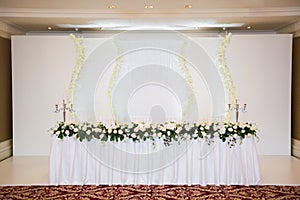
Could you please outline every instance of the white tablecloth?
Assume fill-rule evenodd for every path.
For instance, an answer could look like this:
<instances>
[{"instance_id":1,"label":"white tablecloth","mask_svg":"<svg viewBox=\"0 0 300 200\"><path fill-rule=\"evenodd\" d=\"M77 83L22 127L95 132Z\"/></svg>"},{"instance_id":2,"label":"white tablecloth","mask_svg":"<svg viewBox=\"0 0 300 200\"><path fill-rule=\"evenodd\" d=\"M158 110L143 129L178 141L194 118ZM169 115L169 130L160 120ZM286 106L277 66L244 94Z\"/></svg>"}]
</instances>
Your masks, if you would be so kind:
<instances>
[{"instance_id":1,"label":"white tablecloth","mask_svg":"<svg viewBox=\"0 0 300 200\"><path fill-rule=\"evenodd\" d=\"M102 143L97 140L81 142L74 138L66 138L60 140L53 136L50 157L50 175L49 180L51 185L68 184L91 184L96 185L103 184L107 185L118 184L145 184L149 185L154 184L180 184L190 185L195 184L206 185L210 184L219 185L256 185L260 183L260 177L258 161L256 151L255 141L253 137L249 137L243 140L242 145L238 144L230 149L226 143L216 139L213 143L209 145L204 141L186 141L179 144L175 143L169 146L165 146L161 140L155 141L155 148L149 140L142 143L135 143L130 141L113 144L109 142Z\"/></svg>"}]
</instances>

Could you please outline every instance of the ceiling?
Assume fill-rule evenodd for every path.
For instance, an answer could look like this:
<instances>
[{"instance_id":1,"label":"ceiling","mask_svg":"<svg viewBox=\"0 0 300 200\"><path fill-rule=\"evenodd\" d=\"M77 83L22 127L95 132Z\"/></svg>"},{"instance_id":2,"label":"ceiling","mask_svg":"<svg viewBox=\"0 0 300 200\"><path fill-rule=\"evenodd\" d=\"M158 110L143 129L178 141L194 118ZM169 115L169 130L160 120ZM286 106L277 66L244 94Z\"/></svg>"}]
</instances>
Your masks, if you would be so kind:
<instances>
[{"instance_id":1,"label":"ceiling","mask_svg":"<svg viewBox=\"0 0 300 200\"><path fill-rule=\"evenodd\" d=\"M38 32L85 31L114 31L140 29L147 29L156 30L161 29L199 31L219 31L224 29L232 31L258 31L279 32L294 24L300 24L300 0L250 0L246 1L236 0L25 0L0 0L0 22L4 23L23 33ZM51 26L51 30L47 29Z\"/></svg>"}]
</instances>

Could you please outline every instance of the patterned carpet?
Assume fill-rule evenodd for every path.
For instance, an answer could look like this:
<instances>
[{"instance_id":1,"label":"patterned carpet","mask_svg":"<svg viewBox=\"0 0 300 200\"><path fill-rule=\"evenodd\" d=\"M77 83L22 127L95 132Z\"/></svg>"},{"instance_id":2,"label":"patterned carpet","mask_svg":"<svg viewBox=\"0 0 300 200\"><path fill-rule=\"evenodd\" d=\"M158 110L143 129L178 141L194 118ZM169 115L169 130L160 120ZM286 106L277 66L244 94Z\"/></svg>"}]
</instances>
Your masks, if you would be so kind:
<instances>
[{"instance_id":1,"label":"patterned carpet","mask_svg":"<svg viewBox=\"0 0 300 200\"><path fill-rule=\"evenodd\" d=\"M300 199L300 186L177 186L167 185L163 186L153 185L149 186L143 185L132 186L134 185L124 186L90 186L86 185L82 186L69 186L0 186L0 200L22 200L26 199L39 200L41 199L46 200L58 199L83 200L97 200L116 199L125 200L129 199L138 200L177 200L190 199L194 200L201 199L266 199Z\"/></svg>"}]
</instances>

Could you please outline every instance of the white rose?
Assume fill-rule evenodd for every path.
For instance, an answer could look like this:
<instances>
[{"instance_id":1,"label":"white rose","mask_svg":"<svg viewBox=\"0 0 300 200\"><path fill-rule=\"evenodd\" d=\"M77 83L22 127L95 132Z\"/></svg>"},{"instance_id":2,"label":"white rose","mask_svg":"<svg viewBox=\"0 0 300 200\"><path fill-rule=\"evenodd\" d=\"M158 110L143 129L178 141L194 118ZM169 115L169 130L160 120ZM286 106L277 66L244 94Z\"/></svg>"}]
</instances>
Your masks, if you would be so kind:
<instances>
[{"instance_id":1,"label":"white rose","mask_svg":"<svg viewBox=\"0 0 300 200\"><path fill-rule=\"evenodd\" d=\"M237 125L234 125L233 128L236 129L237 129Z\"/></svg>"},{"instance_id":2,"label":"white rose","mask_svg":"<svg viewBox=\"0 0 300 200\"><path fill-rule=\"evenodd\" d=\"M119 131L116 130L114 130L113 133L115 134Z\"/></svg>"},{"instance_id":3,"label":"white rose","mask_svg":"<svg viewBox=\"0 0 300 200\"><path fill-rule=\"evenodd\" d=\"M128 126L129 129L133 128L133 124L131 122Z\"/></svg>"},{"instance_id":4,"label":"white rose","mask_svg":"<svg viewBox=\"0 0 300 200\"><path fill-rule=\"evenodd\" d=\"M209 125L206 125L205 128L207 131L209 129Z\"/></svg>"},{"instance_id":5,"label":"white rose","mask_svg":"<svg viewBox=\"0 0 300 200\"><path fill-rule=\"evenodd\" d=\"M245 133L245 130L244 129L240 132Z\"/></svg>"},{"instance_id":6,"label":"white rose","mask_svg":"<svg viewBox=\"0 0 300 200\"><path fill-rule=\"evenodd\" d=\"M109 134L112 133L112 129L108 129L108 132Z\"/></svg>"},{"instance_id":7,"label":"white rose","mask_svg":"<svg viewBox=\"0 0 300 200\"><path fill-rule=\"evenodd\" d=\"M123 134L123 130L122 132L121 128L118 132L119 134Z\"/></svg>"},{"instance_id":8,"label":"white rose","mask_svg":"<svg viewBox=\"0 0 300 200\"><path fill-rule=\"evenodd\" d=\"M171 132L169 131L167 131L167 135L170 136L171 134Z\"/></svg>"},{"instance_id":9,"label":"white rose","mask_svg":"<svg viewBox=\"0 0 300 200\"><path fill-rule=\"evenodd\" d=\"M66 130L65 133L68 134L69 134L69 130Z\"/></svg>"},{"instance_id":10,"label":"white rose","mask_svg":"<svg viewBox=\"0 0 300 200\"><path fill-rule=\"evenodd\" d=\"M231 132L234 130L230 127L229 129L228 127L228 131Z\"/></svg>"},{"instance_id":11,"label":"white rose","mask_svg":"<svg viewBox=\"0 0 300 200\"><path fill-rule=\"evenodd\" d=\"M86 133L88 135L92 134L91 133L91 130L87 130Z\"/></svg>"},{"instance_id":12,"label":"white rose","mask_svg":"<svg viewBox=\"0 0 300 200\"><path fill-rule=\"evenodd\" d=\"M202 131L205 129L201 126L200 129Z\"/></svg>"}]
</instances>

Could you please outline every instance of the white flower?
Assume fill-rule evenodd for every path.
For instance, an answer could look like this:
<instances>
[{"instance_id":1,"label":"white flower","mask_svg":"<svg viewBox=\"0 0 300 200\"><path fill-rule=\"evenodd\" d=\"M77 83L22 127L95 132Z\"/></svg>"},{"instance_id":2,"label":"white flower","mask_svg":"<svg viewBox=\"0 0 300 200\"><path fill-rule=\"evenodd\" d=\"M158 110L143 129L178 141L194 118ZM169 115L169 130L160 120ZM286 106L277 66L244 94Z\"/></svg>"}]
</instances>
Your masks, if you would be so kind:
<instances>
[{"instance_id":1,"label":"white flower","mask_svg":"<svg viewBox=\"0 0 300 200\"><path fill-rule=\"evenodd\" d=\"M68 134L70 133L69 130L66 130L65 133Z\"/></svg>"},{"instance_id":2,"label":"white flower","mask_svg":"<svg viewBox=\"0 0 300 200\"><path fill-rule=\"evenodd\" d=\"M136 134L134 133L132 134L131 135L132 138L136 138Z\"/></svg>"},{"instance_id":3,"label":"white flower","mask_svg":"<svg viewBox=\"0 0 300 200\"><path fill-rule=\"evenodd\" d=\"M194 133L198 133L198 132L197 128L194 132Z\"/></svg>"},{"instance_id":4,"label":"white flower","mask_svg":"<svg viewBox=\"0 0 300 200\"><path fill-rule=\"evenodd\" d=\"M134 127L134 132L138 132L139 130L137 126L135 129Z\"/></svg>"},{"instance_id":5,"label":"white flower","mask_svg":"<svg viewBox=\"0 0 300 200\"><path fill-rule=\"evenodd\" d=\"M74 132L78 132L78 128L74 128Z\"/></svg>"},{"instance_id":6,"label":"white flower","mask_svg":"<svg viewBox=\"0 0 300 200\"><path fill-rule=\"evenodd\" d=\"M229 129L228 127L228 131L231 132L234 130L230 127Z\"/></svg>"},{"instance_id":7,"label":"white flower","mask_svg":"<svg viewBox=\"0 0 300 200\"><path fill-rule=\"evenodd\" d=\"M112 129L109 128L108 131L109 135L110 134L112 133Z\"/></svg>"},{"instance_id":8,"label":"white flower","mask_svg":"<svg viewBox=\"0 0 300 200\"><path fill-rule=\"evenodd\" d=\"M160 138L162 136L162 132L160 132L156 135Z\"/></svg>"},{"instance_id":9,"label":"white flower","mask_svg":"<svg viewBox=\"0 0 300 200\"><path fill-rule=\"evenodd\" d=\"M120 130L118 130L119 135L120 134L123 134L123 132L121 128Z\"/></svg>"},{"instance_id":10,"label":"white flower","mask_svg":"<svg viewBox=\"0 0 300 200\"><path fill-rule=\"evenodd\" d=\"M198 137L198 134L193 134L194 139L196 137Z\"/></svg>"},{"instance_id":11,"label":"white flower","mask_svg":"<svg viewBox=\"0 0 300 200\"><path fill-rule=\"evenodd\" d=\"M233 137L236 138L239 136L236 134L234 134Z\"/></svg>"},{"instance_id":12,"label":"white flower","mask_svg":"<svg viewBox=\"0 0 300 200\"><path fill-rule=\"evenodd\" d=\"M118 131L117 130L113 130L113 132L115 135Z\"/></svg>"},{"instance_id":13,"label":"white flower","mask_svg":"<svg viewBox=\"0 0 300 200\"><path fill-rule=\"evenodd\" d=\"M185 138L189 137L188 136L188 134L186 133L182 136Z\"/></svg>"},{"instance_id":14,"label":"white flower","mask_svg":"<svg viewBox=\"0 0 300 200\"><path fill-rule=\"evenodd\" d=\"M205 129L208 130L209 128L208 124L207 126L206 124Z\"/></svg>"},{"instance_id":15,"label":"white flower","mask_svg":"<svg viewBox=\"0 0 300 200\"><path fill-rule=\"evenodd\" d=\"M234 124L233 129L237 129L238 128L236 124L235 126Z\"/></svg>"},{"instance_id":16,"label":"white flower","mask_svg":"<svg viewBox=\"0 0 300 200\"><path fill-rule=\"evenodd\" d=\"M91 130L87 130L86 133L88 135L92 134L91 133Z\"/></svg>"},{"instance_id":17,"label":"white flower","mask_svg":"<svg viewBox=\"0 0 300 200\"><path fill-rule=\"evenodd\" d=\"M130 123L128 126L129 129L133 128L133 123Z\"/></svg>"},{"instance_id":18,"label":"white flower","mask_svg":"<svg viewBox=\"0 0 300 200\"><path fill-rule=\"evenodd\" d=\"M85 131L87 130L87 127L85 126L83 126L82 130Z\"/></svg>"},{"instance_id":19,"label":"white flower","mask_svg":"<svg viewBox=\"0 0 300 200\"><path fill-rule=\"evenodd\" d=\"M170 136L171 134L171 132L169 131L167 131L167 135Z\"/></svg>"},{"instance_id":20,"label":"white flower","mask_svg":"<svg viewBox=\"0 0 300 200\"><path fill-rule=\"evenodd\" d=\"M207 136L207 133L205 132L201 132L203 137Z\"/></svg>"},{"instance_id":21,"label":"white flower","mask_svg":"<svg viewBox=\"0 0 300 200\"><path fill-rule=\"evenodd\" d=\"M200 129L202 131L205 129L201 126Z\"/></svg>"},{"instance_id":22,"label":"white flower","mask_svg":"<svg viewBox=\"0 0 300 200\"><path fill-rule=\"evenodd\" d=\"M241 130L242 133L246 133L245 132L244 128L243 130Z\"/></svg>"},{"instance_id":23,"label":"white flower","mask_svg":"<svg viewBox=\"0 0 300 200\"><path fill-rule=\"evenodd\" d=\"M144 136L147 137L149 136L148 132L145 132Z\"/></svg>"},{"instance_id":24,"label":"white flower","mask_svg":"<svg viewBox=\"0 0 300 200\"><path fill-rule=\"evenodd\" d=\"M56 134L60 134L61 133L58 129L58 131L56 131Z\"/></svg>"}]
</instances>

